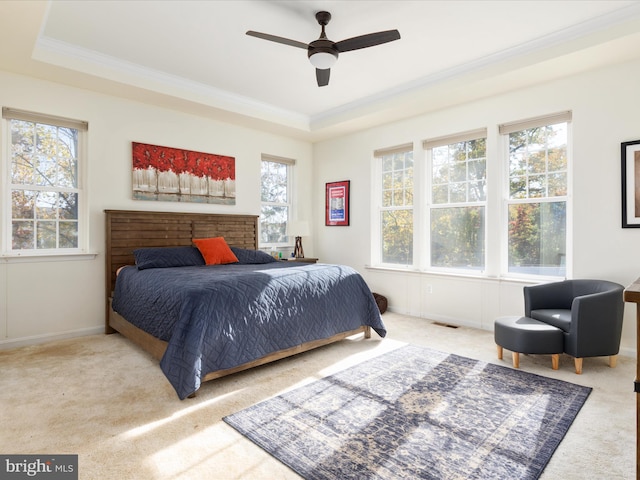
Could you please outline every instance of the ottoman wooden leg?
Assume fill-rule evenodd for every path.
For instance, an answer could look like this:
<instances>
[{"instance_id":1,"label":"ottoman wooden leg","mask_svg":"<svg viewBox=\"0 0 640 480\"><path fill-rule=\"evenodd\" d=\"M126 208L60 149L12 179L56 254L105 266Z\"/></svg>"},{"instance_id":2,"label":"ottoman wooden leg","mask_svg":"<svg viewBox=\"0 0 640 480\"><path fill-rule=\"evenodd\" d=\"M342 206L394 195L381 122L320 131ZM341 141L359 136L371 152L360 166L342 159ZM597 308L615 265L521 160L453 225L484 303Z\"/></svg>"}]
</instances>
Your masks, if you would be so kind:
<instances>
[{"instance_id":1,"label":"ottoman wooden leg","mask_svg":"<svg viewBox=\"0 0 640 480\"><path fill-rule=\"evenodd\" d=\"M517 352L512 352L513 362L513 367L515 368L519 368L519 353Z\"/></svg>"},{"instance_id":2,"label":"ottoman wooden leg","mask_svg":"<svg viewBox=\"0 0 640 480\"><path fill-rule=\"evenodd\" d=\"M496 318L494 325L494 341L497 346L497 354L499 359L503 359L503 349L509 350L512 354L513 367L517 369L520 365L520 353L526 354L557 355L553 360L556 370L558 366L558 354L563 351L564 336L562 330L553 326L528 317L520 317L513 316Z\"/></svg>"},{"instance_id":3,"label":"ottoman wooden leg","mask_svg":"<svg viewBox=\"0 0 640 480\"><path fill-rule=\"evenodd\" d=\"M554 370L558 370L559 366L559 354L552 354L552 369Z\"/></svg>"},{"instance_id":4,"label":"ottoman wooden leg","mask_svg":"<svg viewBox=\"0 0 640 480\"><path fill-rule=\"evenodd\" d=\"M576 374L582 374L582 370L583 360L582 358L575 358L574 361Z\"/></svg>"},{"instance_id":5,"label":"ottoman wooden leg","mask_svg":"<svg viewBox=\"0 0 640 480\"><path fill-rule=\"evenodd\" d=\"M611 368L615 368L617 364L617 355L611 355L609 358L609 365Z\"/></svg>"}]
</instances>

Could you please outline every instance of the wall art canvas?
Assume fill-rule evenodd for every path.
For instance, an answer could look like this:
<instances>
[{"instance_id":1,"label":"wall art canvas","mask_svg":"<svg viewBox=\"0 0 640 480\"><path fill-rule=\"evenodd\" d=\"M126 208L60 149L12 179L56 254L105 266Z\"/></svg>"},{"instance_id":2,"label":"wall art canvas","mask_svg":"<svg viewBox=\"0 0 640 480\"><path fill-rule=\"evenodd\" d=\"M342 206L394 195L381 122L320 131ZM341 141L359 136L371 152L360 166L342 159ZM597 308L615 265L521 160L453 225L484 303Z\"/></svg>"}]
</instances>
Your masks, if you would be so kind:
<instances>
[{"instance_id":1,"label":"wall art canvas","mask_svg":"<svg viewBox=\"0 0 640 480\"><path fill-rule=\"evenodd\" d=\"M186 202L231 205L235 205L235 157L205 153L175 148L132 142L133 176L133 199L140 200Z\"/></svg>"}]
</instances>

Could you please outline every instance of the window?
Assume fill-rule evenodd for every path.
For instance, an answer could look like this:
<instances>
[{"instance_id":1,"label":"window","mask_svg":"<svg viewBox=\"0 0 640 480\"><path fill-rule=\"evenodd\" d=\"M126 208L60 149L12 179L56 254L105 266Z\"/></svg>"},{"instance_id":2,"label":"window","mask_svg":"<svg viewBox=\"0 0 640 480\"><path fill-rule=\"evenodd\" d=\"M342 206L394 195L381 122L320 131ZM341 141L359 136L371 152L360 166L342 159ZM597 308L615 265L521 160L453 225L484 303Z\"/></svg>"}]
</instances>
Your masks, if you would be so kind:
<instances>
[{"instance_id":1,"label":"window","mask_svg":"<svg viewBox=\"0 0 640 480\"><path fill-rule=\"evenodd\" d=\"M508 137L508 194L507 198L508 224L508 272L515 273L566 277L568 170L568 127L571 116L568 112L544 118L500 126L500 133Z\"/></svg>"},{"instance_id":2,"label":"window","mask_svg":"<svg viewBox=\"0 0 640 480\"><path fill-rule=\"evenodd\" d=\"M290 218L291 206L291 170L296 161L272 156L263 155L261 165L261 204L260 227L260 246L269 246L288 245L287 226Z\"/></svg>"},{"instance_id":3,"label":"window","mask_svg":"<svg viewBox=\"0 0 640 480\"><path fill-rule=\"evenodd\" d=\"M371 193L376 206L372 211L372 265L384 267L409 267L433 272L515 277L537 276L566 278L570 273L571 260L568 248L570 242L570 141L571 111L497 126L497 134L490 138L486 128L424 140L422 151L413 152L413 143L374 151L375 190Z\"/></svg>"},{"instance_id":4,"label":"window","mask_svg":"<svg viewBox=\"0 0 640 480\"><path fill-rule=\"evenodd\" d=\"M425 141L423 145L427 152L430 168L430 180L431 190L429 215L430 264L432 267L483 270L485 265L485 239L486 179L486 129L453 136Z\"/></svg>"},{"instance_id":5,"label":"window","mask_svg":"<svg viewBox=\"0 0 640 480\"><path fill-rule=\"evenodd\" d=\"M65 251L78 251L84 246L81 210L84 202L79 173L83 167L84 145L87 123L3 108L2 115L7 124L10 150L5 180L6 194L3 200L9 207L5 213L7 220L4 251L15 253L49 253Z\"/></svg>"},{"instance_id":6,"label":"window","mask_svg":"<svg viewBox=\"0 0 640 480\"><path fill-rule=\"evenodd\" d=\"M414 171L412 143L390 149L376 151L375 156L378 160L381 171L380 197L378 201L379 207L379 216L380 240L379 255L381 263L407 266L413 264L413 205Z\"/></svg>"}]
</instances>

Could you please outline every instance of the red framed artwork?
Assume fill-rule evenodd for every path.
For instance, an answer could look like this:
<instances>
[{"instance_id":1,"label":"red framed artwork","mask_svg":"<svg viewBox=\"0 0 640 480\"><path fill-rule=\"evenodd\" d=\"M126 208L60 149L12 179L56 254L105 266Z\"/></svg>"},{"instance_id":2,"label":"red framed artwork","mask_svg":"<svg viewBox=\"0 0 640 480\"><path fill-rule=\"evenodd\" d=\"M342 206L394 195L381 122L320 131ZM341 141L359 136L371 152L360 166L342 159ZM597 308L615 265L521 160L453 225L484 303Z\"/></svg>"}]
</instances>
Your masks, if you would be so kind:
<instances>
[{"instance_id":1,"label":"red framed artwork","mask_svg":"<svg viewBox=\"0 0 640 480\"><path fill-rule=\"evenodd\" d=\"M346 181L332 182L326 184L325 226L349 226L349 197L350 181Z\"/></svg>"},{"instance_id":2,"label":"red framed artwork","mask_svg":"<svg viewBox=\"0 0 640 480\"><path fill-rule=\"evenodd\" d=\"M204 203L214 204L235 205L236 196L235 157L199 152L175 148L132 142L132 159L133 167L132 176L133 196L134 200L145 200Z\"/></svg>"}]
</instances>

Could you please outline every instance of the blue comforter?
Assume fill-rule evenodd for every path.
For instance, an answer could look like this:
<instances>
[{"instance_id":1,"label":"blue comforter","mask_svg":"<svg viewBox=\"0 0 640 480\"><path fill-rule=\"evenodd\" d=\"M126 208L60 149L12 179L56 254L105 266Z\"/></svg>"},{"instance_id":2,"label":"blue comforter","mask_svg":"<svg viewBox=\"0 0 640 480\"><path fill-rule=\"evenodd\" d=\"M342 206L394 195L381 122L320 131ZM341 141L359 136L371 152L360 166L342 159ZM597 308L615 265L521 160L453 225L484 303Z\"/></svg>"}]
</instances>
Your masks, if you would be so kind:
<instances>
[{"instance_id":1,"label":"blue comforter","mask_svg":"<svg viewBox=\"0 0 640 480\"><path fill-rule=\"evenodd\" d=\"M369 324L382 338L387 334L372 293L360 274L350 267L340 265L275 262L248 266L240 264L159 268L140 270L136 266L124 267L117 277L112 304L113 309L131 323L169 344L159 365L182 400L200 387L201 378L209 372L235 367L260 358L276 351L293 347L309 341L327 338Z\"/></svg>"}]
</instances>

